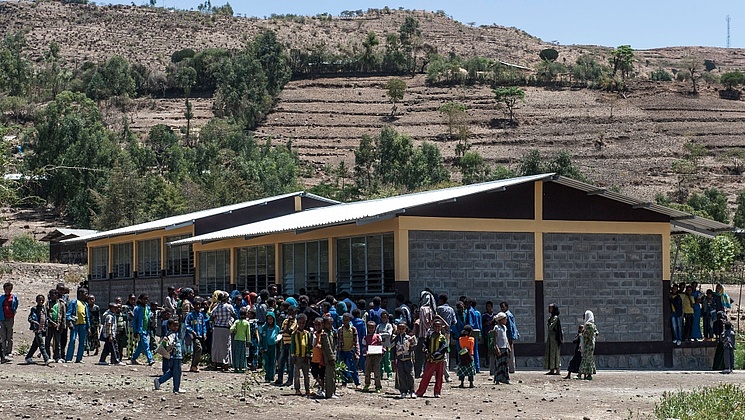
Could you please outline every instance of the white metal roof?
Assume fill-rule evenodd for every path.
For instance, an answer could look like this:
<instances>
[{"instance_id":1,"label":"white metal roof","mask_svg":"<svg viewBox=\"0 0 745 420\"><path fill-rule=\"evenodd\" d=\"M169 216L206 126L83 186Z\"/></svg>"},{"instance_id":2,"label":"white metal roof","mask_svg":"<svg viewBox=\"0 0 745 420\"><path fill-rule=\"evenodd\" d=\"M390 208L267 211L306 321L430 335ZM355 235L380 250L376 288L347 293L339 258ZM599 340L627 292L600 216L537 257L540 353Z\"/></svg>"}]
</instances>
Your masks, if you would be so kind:
<instances>
[{"instance_id":1,"label":"white metal roof","mask_svg":"<svg viewBox=\"0 0 745 420\"><path fill-rule=\"evenodd\" d=\"M405 213L406 209L449 200L474 194L498 190L520 184L540 181L554 182L627 204L670 216L671 222L671 233L687 232L710 237L719 232L733 230L728 225L680 211L608 191L602 188L556 175L552 173L548 173L443 189L372 200L341 204L314 209L188 238L173 242L174 245L198 242L205 242L244 237L254 237L283 232L302 231L343 224L355 223L359 225L395 217Z\"/></svg>"},{"instance_id":2,"label":"white metal roof","mask_svg":"<svg viewBox=\"0 0 745 420\"><path fill-rule=\"evenodd\" d=\"M405 213L406 209L433 203L442 202L479 193L503 189L510 186L541 180L549 179L553 174L541 174L483 183L402 195L393 197L340 204L332 206L317 208L219 231L177 241L173 244L182 244L203 241L212 241L233 238L260 236L274 233L305 230L350 223L364 224L389 218Z\"/></svg>"},{"instance_id":3,"label":"white metal roof","mask_svg":"<svg viewBox=\"0 0 745 420\"><path fill-rule=\"evenodd\" d=\"M308 197L335 204L339 203L337 201L302 191L300 191L231 205L199 211L152 221L107 231L97 232L91 235L62 241L66 243L82 241L86 242L102 238L133 234L162 229L168 230L190 225L196 220L215 215L222 214L250 207L263 205L270 202L290 197L297 196Z\"/></svg>"}]
</instances>

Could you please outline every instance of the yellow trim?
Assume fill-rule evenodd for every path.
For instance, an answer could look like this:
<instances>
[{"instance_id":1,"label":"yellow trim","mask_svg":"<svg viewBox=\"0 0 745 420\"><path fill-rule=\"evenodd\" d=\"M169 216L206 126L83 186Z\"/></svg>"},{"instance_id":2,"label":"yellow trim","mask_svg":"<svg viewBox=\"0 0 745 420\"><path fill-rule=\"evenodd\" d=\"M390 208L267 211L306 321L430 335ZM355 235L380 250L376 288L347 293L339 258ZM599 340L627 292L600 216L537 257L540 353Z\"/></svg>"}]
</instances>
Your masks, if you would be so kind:
<instances>
[{"instance_id":1,"label":"yellow trim","mask_svg":"<svg viewBox=\"0 0 745 420\"><path fill-rule=\"evenodd\" d=\"M669 234L670 224L666 222L616 222L594 221L568 221L546 220L542 221L505 219L476 219L399 216L400 228L410 230L451 231L496 232L527 232L559 233L648 234Z\"/></svg>"},{"instance_id":2,"label":"yellow trim","mask_svg":"<svg viewBox=\"0 0 745 420\"><path fill-rule=\"evenodd\" d=\"M544 264L543 241L543 231L534 230L534 271L535 281L544 281ZM540 226L543 221L543 181L539 181L534 184L534 219Z\"/></svg>"},{"instance_id":3,"label":"yellow trim","mask_svg":"<svg viewBox=\"0 0 745 420\"><path fill-rule=\"evenodd\" d=\"M409 267L409 231L404 229L398 229L394 231L394 244L395 260L394 264L395 275L394 279L398 282L408 282L410 278Z\"/></svg>"},{"instance_id":4,"label":"yellow trim","mask_svg":"<svg viewBox=\"0 0 745 420\"><path fill-rule=\"evenodd\" d=\"M294 199L294 208L295 212L299 212L303 210L302 207L302 198L299 196L295 196Z\"/></svg>"},{"instance_id":5,"label":"yellow trim","mask_svg":"<svg viewBox=\"0 0 745 420\"><path fill-rule=\"evenodd\" d=\"M279 243L274 243L275 249L275 283L280 289L282 284L282 280L281 273L282 273L281 266L281 247Z\"/></svg>"},{"instance_id":6,"label":"yellow trim","mask_svg":"<svg viewBox=\"0 0 745 420\"><path fill-rule=\"evenodd\" d=\"M671 280L671 265L670 256L671 242L671 238L669 234L665 235L662 235L662 250L661 248L662 256L662 265L663 269L662 276L662 280Z\"/></svg>"}]
</instances>

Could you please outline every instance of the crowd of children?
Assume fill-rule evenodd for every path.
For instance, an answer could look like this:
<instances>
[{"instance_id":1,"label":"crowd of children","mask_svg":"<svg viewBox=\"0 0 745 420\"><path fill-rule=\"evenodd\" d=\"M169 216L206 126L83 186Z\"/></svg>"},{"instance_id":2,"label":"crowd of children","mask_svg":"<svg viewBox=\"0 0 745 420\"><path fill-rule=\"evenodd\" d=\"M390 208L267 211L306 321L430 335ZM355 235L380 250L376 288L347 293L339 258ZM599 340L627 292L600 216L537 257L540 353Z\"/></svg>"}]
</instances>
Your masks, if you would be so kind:
<instances>
[{"instance_id":1,"label":"crowd of children","mask_svg":"<svg viewBox=\"0 0 745 420\"><path fill-rule=\"evenodd\" d=\"M479 370L478 343L482 339L491 375L496 383L509 384L511 341L507 337L518 338L514 320L504 301L501 306L505 312L493 313L490 301L483 316L475 309L475 301L462 297L453 310L447 303L448 297L441 294L436 301L431 291L423 291L418 306L398 295L395 309L389 313L386 300L376 296L369 305L364 300L352 301L346 293L318 298L318 294L283 297L272 290L233 292L216 291L208 298L198 297L192 288L170 289L163 305L150 301L148 294L129 295L125 301L117 296L102 313L93 296L82 286L71 299L69 289L61 282L45 296L38 295L27 319L35 337L25 359L28 364L35 363L33 357L38 351L46 364L81 362L84 352L99 356L98 365L140 365L142 357L149 366L155 363L154 354L161 355L163 375L153 381L155 389L172 378L174 392L180 392L182 364L190 365L189 371L197 373L202 363L214 370L240 373L262 368L266 383L293 387L297 395L336 398L337 376L343 386L349 385L360 391L381 392L383 380L393 379L402 398L423 396L434 376L434 396L440 396L451 356L457 354L457 373L463 387L466 376L472 388L474 376ZM0 361L9 362L3 353L0 341ZM364 372L364 388L361 384L359 370ZM421 381L417 389L414 382L420 375ZM451 353L451 335L454 339Z\"/></svg>"}]
</instances>

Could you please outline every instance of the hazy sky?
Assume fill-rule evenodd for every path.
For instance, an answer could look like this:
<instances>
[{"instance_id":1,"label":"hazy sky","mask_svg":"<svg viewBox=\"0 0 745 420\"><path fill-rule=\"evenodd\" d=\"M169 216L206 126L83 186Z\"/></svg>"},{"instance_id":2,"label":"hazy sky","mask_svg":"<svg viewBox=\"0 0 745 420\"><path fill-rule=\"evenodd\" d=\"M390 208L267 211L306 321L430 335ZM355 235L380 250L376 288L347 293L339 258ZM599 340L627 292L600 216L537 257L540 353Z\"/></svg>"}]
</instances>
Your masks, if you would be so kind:
<instances>
[{"instance_id":1,"label":"hazy sky","mask_svg":"<svg viewBox=\"0 0 745 420\"><path fill-rule=\"evenodd\" d=\"M687 0L627 0L618 2L569 0L469 0L453 1L391 0L387 1L371 0L360 1L324 0L234 0L230 2L236 14L261 17L288 13L310 15L326 12L337 15L344 10L390 7L433 11L442 10L462 23L493 24L519 28L546 41L557 41L561 44L592 44L610 46L630 44L635 50L669 46L726 46L727 36L726 16L731 15L730 30L731 47L745 48L745 3L738 1L711 0L706 2ZM193 0L157 0L158 6L175 7L182 9L195 9L202 2ZM222 5L226 0L213 0L213 5ZM135 0L134 4L145 4L148 0ZM131 4L131 1L111 1L115 3Z\"/></svg>"}]
</instances>

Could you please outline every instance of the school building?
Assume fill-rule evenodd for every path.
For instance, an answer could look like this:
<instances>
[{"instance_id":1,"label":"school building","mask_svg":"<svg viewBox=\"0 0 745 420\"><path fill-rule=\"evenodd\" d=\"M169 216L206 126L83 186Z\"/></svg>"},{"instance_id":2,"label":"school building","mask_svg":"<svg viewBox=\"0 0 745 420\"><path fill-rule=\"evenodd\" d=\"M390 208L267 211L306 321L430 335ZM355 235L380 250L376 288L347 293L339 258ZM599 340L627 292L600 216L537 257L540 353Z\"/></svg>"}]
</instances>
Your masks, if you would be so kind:
<instances>
[{"instance_id":1,"label":"school building","mask_svg":"<svg viewBox=\"0 0 745 420\"><path fill-rule=\"evenodd\" d=\"M357 297L389 296L401 293L415 301L425 287L448 294L454 300L462 294L476 299L481 309L486 301L507 301L516 317L521 336L516 352L520 366L542 365L548 304L555 303L561 308L565 335L571 338L586 309L594 310L600 335L596 351L599 367L655 368L678 365L689 356L673 348L669 324L670 248L672 233L691 233L708 236L731 230L730 226L552 174L543 174L338 205L330 200L302 195L317 204L253 218L220 212L221 223L205 223L194 217L188 227L154 221L159 227L146 232L100 233L88 243L92 290L108 288L109 296L130 293L133 285L149 291L170 286L194 286L202 294L216 290L248 289L254 291L275 283L283 294L316 288L333 293L347 292ZM155 262L161 271L151 273L143 261ZM570 342L564 352L569 358L573 350ZM255 205L244 209L247 215Z\"/></svg>"}]
</instances>

